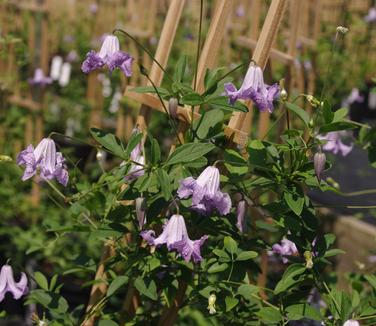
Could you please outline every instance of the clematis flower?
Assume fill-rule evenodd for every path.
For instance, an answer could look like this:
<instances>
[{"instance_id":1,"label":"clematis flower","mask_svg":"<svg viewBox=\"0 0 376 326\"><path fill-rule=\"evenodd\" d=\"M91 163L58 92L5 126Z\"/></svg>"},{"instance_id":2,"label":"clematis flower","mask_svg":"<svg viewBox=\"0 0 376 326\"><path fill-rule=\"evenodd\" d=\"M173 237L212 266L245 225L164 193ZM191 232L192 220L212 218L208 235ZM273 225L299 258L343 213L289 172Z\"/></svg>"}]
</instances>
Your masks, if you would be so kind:
<instances>
[{"instance_id":1,"label":"clematis flower","mask_svg":"<svg viewBox=\"0 0 376 326\"><path fill-rule=\"evenodd\" d=\"M355 320L349 319L351 320L347 320L343 325L344 326L360 326L359 322L356 320Z\"/></svg>"},{"instance_id":2,"label":"clematis flower","mask_svg":"<svg viewBox=\"0 0 376 326\"><path fill-rule=\"evenodd\" d=\"M142 231L140 234L143 239L147 241L149 245L155 246L157 247L163 244L166 244L168 251L175 250L183 257L185 261L190 261L192 257L194 262L198 262L202 260L201 252L200 251L201 247L208 237L206 235L202 237L198 240L192 240L189 238L184 219L182 215L175 214L171 216L171 217L168 221L164 226L163 230L159 237L155 238L155 232L151 230Z\"/></svg>"},{"instance_id":3,"label":"clematis flower","mask_svg":"<svg viewBox=\"0 0 376 326\"><path fill-rule=\"evenodd\" d=\"M361 103L364 101L364 96L361 95L359 89L357 88L353 88L351 91L351 92L345 99L342 103L342 107L349 108L350 108L351 105L356 102Z\"/></svg>"},{"instance_id":4,"label":"clematis flower","mask_svg":"<svg viewBox=\"0 0 376 326\"><path fill-rule=\"evenodd\" d=\"M220 184L220 174L218 169L213 166L209 166L204 170L196 180L191 177L186 178L180 181L180 186L177 192L179 197L182 199L192 196L192 204L191 208L202 214L207 215L211 213L215 208L220 215L226 215L230 212L231 206L231 201L230 196L226 193L221 192L219 188Z\"/></svg>"},{"instance_id":5,"label":"clematis flower","mask_svg":"<svg viewBox=\"0 0 376 326\"><path fill-rule=\"evenodd\" d=\"M6 293L8 292L12 293L14 299L18 300L19 299L28 292L27 282L27 278L25 273L21 273L21 277L18 283L15 282L13 274L12 267L8 265L4 265L1 269L0 276L0 303L4 298Z\"/></svg>"},{"instance_id":6,"label":"clematis flower","mask_svg":"<svg viewBox=\"0 0 376 326\"><path fill-rule=\"evenodd\" d=\"M125 181L130 182L144 175L145 171L144 172L145 159L142 153L142 146L139 142L130 154L130 159L139 164L132 163L130 168L126 176L125 177ZM135 128L132 133L140 133L139 129Z\"/></svg>"},{"instance_id":7,"label":"clematis flower","mask_svg":"<svg viewBox=\"0 0 376 326\"><path fill-rule=\"evenodd\" d=\"M342 141L341 138L346 135L346 132L340 131L336 131L332 132L329 132L327 135L323 136L318 136L319 139L327 141L325 145L323 145L323 150L331 152L335 154L341 153L343 157L344 156L348 155L351 151L353 147L353 144L349 145L345 145Z\"/></svg>"},{"instance_id":8,"label":"clematis flower","mask_svg":"<svg viewBox=\"0 0 376 326\"><path fill-rule=\"evenodd\" d=\"M131 64L132 66L133 58L129 54L123 51L120 51L119 41L117 37L113 35L107 35L104 40L101 48L98 54L93 50L89 51L86 56L81 68L84 73L88 73L96 69L101 68L106 65L111 72L116 68L118 68L128 77L132 75Z\"/></svg>"},{"instance_id":9,"label":"clematis flower","mask_svg":"<svg viewBox=\"0 0 376 326\"><path fill-rule=\"evenodd\" d=\"M146 222L146 209L145 198L141 197L137 197L135 201L136 214L140 229L142 229L144 225Z\"/></svg>"},{"instance_id":10,"label":"clematis flower","mask_svg":"<svg viewBox=\"0 0 376 326\"><path fill-rule=\"evenodd\" d=\"M28 81L30 85L44 87L52 83L52 78L45 76L42 69L41 68L37 68L34 73L34 74L33 78L29 78Z\"/></svg>"},{"instance_id":11,"label":"clematis flower","mask_svg":"<svg viewBox=\"0 0 376 326\"><path fill-rule=\"evenodd\" d=\"M278 83L271 86L266 85L264 82L262 69L256 65L252 62L249 67L243 82L239 90L231 83L224 84L225 94L229 99L230 104L234 104L236 100L240 99L247 100L252 100L257 106L261 111L273 112L273 101L278 97L280 89Z\"/></svg>"},{"instance_id":12,"label":"clematis flower","mask_svg":"<svg viewBox=\"0 0 376 326\"><path fill-rule=\"evenodd\" d=\"M237 206L237 213L236 211L237 217L237 221L236 225L240 232L243 233L245 230L246 226L245 215L247 207L247 205L245 200L240 200Z\"/></svg>"},{"instance_id":13,"label":"clematis flower","mask_svg":"<svg viewBox=\"0 0 376 326\"><path fill-rule=\"evenodd\" d=\"M26 166L22 180L24 181L32 177L38 172L43 179L48 180L55 178L60 183L65 186L67 185L69 177L67 169L66 170L65 160L61 152L57 152L55 142L50 138L43 138L34 150L31 144L24 150L17 155L17 164Z\"/></svg>"},{"instance_id":14,"label":"clematis flower","mask_svg":"<svg viewBox=\"0 0 376 326\"><path fill-rule=\"evenodd\" d=\"M284 258L283 256L289 255L293 255L297 253L298 253L295 243L285 238L281 240L281 244L278 243L273 245L272 248L272 252L278 254L282 255L282 262L287 264L288 260L285 256Z\"/></svg>"},{"instance_id":15,"label":"clematis flower","mask_svg":"<svg viewBox=\"0 0 376 326\"><path fill-rule=\"evenodd\" d=\"M325 154L321 152L317 152L314 156L314 168L316 176L319 182L320 182L321 178L321 174L325 167L326 159L326 158Z\"/></svg>"},{"instance_id":16,"label":"clematis flower","mask_svg":"<svg viewBox=\"0 0 376 326\"><path fill-rule=\"evenodd\" d=\"M367 23L371 23L376 22L376 9L375 7L371 7L368 12L368 13L364 18L364 19Z\"/></svg>"}]
</instances>

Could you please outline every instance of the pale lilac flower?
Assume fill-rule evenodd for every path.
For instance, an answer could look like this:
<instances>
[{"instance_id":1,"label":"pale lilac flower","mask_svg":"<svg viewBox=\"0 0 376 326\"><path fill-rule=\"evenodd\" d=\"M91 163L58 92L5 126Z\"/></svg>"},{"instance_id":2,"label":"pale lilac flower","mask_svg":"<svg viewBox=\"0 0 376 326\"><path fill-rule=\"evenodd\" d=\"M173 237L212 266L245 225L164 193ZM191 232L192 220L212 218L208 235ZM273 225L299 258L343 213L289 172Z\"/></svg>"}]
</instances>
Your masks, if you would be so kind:
<instances>
[{"instance_id":1,"label":"pale lilac flower","mask_svg":"<svg viewBox=\"0 0 376 326\"><path fill-rule=\"evenodd\" d=\"M93 50L87 53L86 57L82 65L82 70L84 73L88 73L94 70L102 67L106 64L111 73L115 68L118 68L128 77L132 75L131 64L132 66L133 58L129 54L123 51L120 51L120 47L118 38L113 35L107 35L104 40L101 48L98 53Z\"/></svg>"},{"instance_id":2,"label":"pale lilac flower","mask_svg":"<svg viewBox=\"0 0 376 326\"><path fill-rule=\"evenodd\" d=\"M140 234L149 244L157 247L163 244L166 244L168 251L175 250L183 257L185 261L189 261L192 258L194 262L198 262L202 260L201 252L200 251L201 247L208 237L206 235L202 237L198 240L192 240L189 238L184 219L182 215L175 214L171 216L167 223L165 224L162 232L159 237L155 238L155 233L151 230L142 231Z\"/></svg>"},{"instance_id":3,"label":"pale lilac flower","mask_svg":"<svg viewBox=\"0 0 376 326\"><path fill-rule=\"evenodd\" d=\"M231 83L224 84L225 94L229 99L230 104L234 104L236 100L240 99L247 100L247 99L252 100L261 111L273 112L273 101L278 97L280 89L278 83L271 86L264 84L263 73L261 68L256 65L252 62L249 67L243 82L239 90Z\"/></svg>"},{"instance_id":4,"label":"pale lilac flower","mask_svg":"<svg viewBox=\"0 0 376 326\"><path fill-rule=\"evenodd\" d=\"M237 217L237 221L236 225L240 232L243 233L244 233L246 226L245 214L247 209L247 205L245 200L240 200L237 206L237 213L236 211Z\"/></svg>"},{"instance_id":5,"label":"pale lilac flower","mask_svg":"<svg viewBox=\"0 0 376 326\"><path fill-rule=\"evenodd\" d=\"M139 164L132 163L130 168L125 178L126 181L130 182L138 178L139 177L144 175L145 171L144 172L145 159L142 153L142 146L139 142L130 154L130 159ZM140 133L139 129L135 128L132 133Z\"/></svg>"},{"instance_id":6,"label":"pale lilac flower","mask_svg":"<svg viewBox=\"0 0 376 326\"><path fill-rule=\"evenodd\" d=\"M98 7L97 3L91 3L89 6L89 11L92 15L93 14L97 13L98 9Z\"/></svg>"},{"instance_id":7,"label":"pale lilac flower","mask_svg":"<svg viewBox=\"0 0 376 326\"><path fill-rule=\"evenodd\" d=\"M348 155L351 151L353 147L353 144L349 145L345 145L342 141L341 138L346 135L346 132L340 131L333 131L335 132L330 132L324 136L319 136L318 138L322 140L326 140L326 144L324 145L323 146L323 150L331 152L335 154L341 153L343 157L344 156Z\"/></svg>"},{"instance_id":8,"label":"pale lilac flower","mask_svg":"<svg viewBox=\"0 0 376 326\"><path fill-rule=\"evenodd\" d=\"M22 180L24 181L32 177L38 172L43 179L50 180L54 178L63 185L66 186L69 178L65 163L65 160L61 152L56 152L56 146L53 140L49 138L43 138L34 150L31 144L24 150L18 154L17 160L17 164L26 166Z\"/></svg>"},{"instance_id":9,"label":"pale lilac flower","mask_svg":"<svg viewBox=\"0 0 376 326\"><path fill-rule=\"evenodd\" d=\"M135 202L136 214L140 229L142 229L144 225L146 222L146 207L145 198L141 197L140 197L135 200Z\"/></svg>"},{"instance_id":10,"label":"pale lilac flower","mask_svg":"<svg viewBox=\"0 0 376 326\"><path fill-rule=\"evenodd\" d=\"M25 273L21 273L21 277L18 283L15 282L13 274L12 267L8 265L4 265L1 269L0 276L0 303L4 298L6 293L8 292L12 293L14 299L18 300L19 299L28 292L27 282L27 278Z\"/></svg>"},{"instance_id":11,"label":"pale lilac flower","mask_svg":"<svg viewBox=\"0 0 376 326\"><path fill-rule=\"evenodd\" d=\"M317 152L314 156L314 168L316 176L319 182L321 179L321 174L325 167L326 159L326 158L325 154L321 152Z\"/></svg>"},{"instance_id":12,"label":"pale lilac flower","mask_svg":"<svg viewBox=\"0 0 376 326\"><path fill-rule=\"evenodd\" d=\"M231 200L229 195L220 191L220 174L218 169L213 166L209 166L204 170L196 180L191 177L186 178L180 181L180 186L177 192L179 197L182 199L192 196L192 208L202 214L207 215L211 213L215 208L220 215L226 215L230 212L231 206Z\"/></svg>"},{"instance_id":13,"label":"pale lilac flower","mask_svg":"<svg viewBox=\"0 0 376 326\"><path fill-rule=\"evenodd\" d=\"M368 256L367 259L369 263L376 263L376 255L370 255L372 256Z\"/></svg>"},{"instance_id":14,"label":"pale lilac flower","mask_svg":"<svg viewBox=\"0 0 376 326\"><path fill-rule=\"evenodd\" d=\"M351 105L356 102L360 103L364 102L364 96L360 95L360 92L358 88L353 88L351 91L351 92L348 97L346 97L345 101L344 99L341 105L346 108L350 108Z\"/></svg>"},{"instance_id":15,"label":"pale lilac flower","mask_svg":"<svg viewBox=\"0 0 376 326\"><path fill-rule=\"evenodd\" d=\"M74 62L78 61L79 57L76 50L72 50L67 54L66 59L66 61L71 62L71 63Z\"/></svg>"},{"instance_id":16,"label":"pale lilac flower","mask_svg":"<svg viewBox=\"0 0 376 326\"><path fill-rule=\"evenodd\" d=\"M241 4L237 6L236 11L236 16L239 17L243 17L245 14L245 10L243 5Z\"/></svg>"},{"instance_id":17,"label":"pale lilac flower","mask_svg":"<svg viewBox=\"0 0 376 326\"><path fill-rule=\"evenodd\" d=\"M288 261L289 260L285 257L283 257L287 255L289 256L298 253L295 243L285 238L281 240L281 244L278 243L273 245L272 248L272 252L281 255L283 263L287 263Z\"/></svg>"},{"instance_id":18,"label":"pale lilac flower","mask_svg":"<svg viewBox=\"0 0 376 326\"><path fill-rule=\"evenodd\" d=\"M312 70L313 66L312 68L312 62L309 60L305 60L303 63L304 68L307 72L308 71Z\"/></svg>"},{"instance_id":19,"label":"pale lilac flower","mask_svg":"<svg viewBox=\"0 0 376 326\"><path fill-rule=\"evenodd\" d=\"M364 20L369 23L371 23L376 22L376 9L375 7L371 7L369 10L368 14L364 17Z\"/></svg>"},{"instance_id":20,"label":"pale lilac flower","mask_svg":"<svg viewBox=\"0 0 376 326\"><path fill-rule=\"evenodd\" d=\"M355 320L349 319L351 320L347 320L343 325L344 326L360 326L359 322L356 320Z\"/></svg>"},{"instance_id":21,"label":"pale lilac flower","mask_svg":"<svg viewBox=\"0 0 376 326\"><path fill-rule=\"evenodd\" d=\"M41 68L37 68L34 73L34 74L33 78L29 78L28 80L29 84L36 86L44 87L52 83L52 78L45 76L42 69Z\"/></svg>"}]
</instances>

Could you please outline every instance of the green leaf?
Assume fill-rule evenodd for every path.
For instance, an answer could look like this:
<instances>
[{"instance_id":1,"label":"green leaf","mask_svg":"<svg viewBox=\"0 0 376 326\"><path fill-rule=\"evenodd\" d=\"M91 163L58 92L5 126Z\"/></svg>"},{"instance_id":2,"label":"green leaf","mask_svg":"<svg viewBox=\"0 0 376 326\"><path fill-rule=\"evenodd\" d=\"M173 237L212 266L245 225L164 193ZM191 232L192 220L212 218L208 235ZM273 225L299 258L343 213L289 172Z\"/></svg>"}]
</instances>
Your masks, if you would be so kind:
<instances>
[{"instance_id":1,"label":"green leaf","mask_svg":"<svg viewBox=\"0 0 376 326\"><path fill-rule=\"evenodd\" d=\"M239 255L238 253L236 260L239 261L243 261L252 259L257 257L258 255L258 253L254 251L242 251Z\"/></svg>"},{"instance_id":2,"label":"green leaf","mask_svg":"<svg viewBox=\"0 0 376 326\"><path fill-rule=\"evenodd\" d=\"M140 87L135 87L131 89L131 91L139 93L156 93L158 92L162 96L160 97L164 98L169 96L169 92L167 89L160 87L156 87L157 91L155 89L153 86L145 86Z\"/></svg>"},{"instance_id":3,"label":"green leaf","mask_svg":"<svg viewBox=\"0 0 376 326\"><path fill-rule=\"evenodd\" d=\"M107 293L107 297L109 297L113 295L118 289L128 282L128 277L126 276L117 276L111 283L109 287L108 288Z\"/></svg>"},{"instance_id":4,"label":"green leaf","mask_svg":"<svg viewBox=\"0 0 376 326\"><path fill-rule=\"evenodd\" d=\"M238 248L237 242L232 238L230 236L226 236L224 239L224 247L227 251L228 252L232 255L233 255L237 252Z\"/></svg>"},{"instance_id":5,"label":"green leaf","mask_svg":"<svg viewBox=\"0 0 376 326\"><path fill-rule=\"evenodd\" d=\"M226 308L226 312L227 312L231 310L238 304L239 300L233 297L226 296L225 300Z\"/></svg>"},{"instance_id":6,"label":"green leaf","mask_svg":"<svg viewBox=\"0 0 376 326\"><path fill-rule=\"evenodd\" d=\"M230 173L233 174L243 175L248 172L248 167L247 162L239 153L234 150L230 149L226 149L224 154L225 166Z\"/></svg>"},{"instance_id":7,"label":"green leaf","mask_svg":"<svg viewBox=\"0 0 376 326\"><path fill-rule=\"evenodd\" d=\"M98 322L98 326L118 326L118 325L115 321L107 319L102 319Z\"/></svg>"},{"instance_id":8,"label":"green leaf","mask_svg":"<svg viewBox=\"0 0 376 326\"><path fill-rule=\"evenodd\" d=\"M236 102L235 104L229 104L228 99L226 96L220 96L212 98L211 98L205 102L213 108L232 112L235 111L244 112L248 112L248 110L247 106L240 102Z\"/></svg>"},{"instance_id":9,"label":"green leaf","mask_svg":"<svg viewBox=\"0 0 376 326\"><path fill-rule=\"evenodd\" d=\"M334 112L333 122L339 122L341 121L348 116L348 109L346 108L342 108L338 109L338 110Z\"/></svg>"},{"instance_id":10,"label":"green leaf","mask_svg":"<svg viewBox=\"0 0 376 326\"><path fill-rule=\"evenodd\" d=\"M248 148L249 156L249 161L251 165L253 165L265 167L267 164L267 151L265 145L259 140L252 140L249 144Z\"/></svg>"},{"instance_id":11,"label":"green leaf","mask_svg":"<svg viewBox=\"0 0 376 326\"><path fill-rule=\"evenodd\" d=\"M160 147L157 140L151 136L149 135L148 134L151 146L151 156L150 160L151 164L155 165L156 164L160 161L161 155Z\"/></svg>"},{"instance_id":12,"label":"green leaf","mask_svg":"<svg viewBox=\"0 0 376 326\"><path fill-rule=\"evenodd\" d=\"M294 104L286 102L288 103L285 104L287 108L298 116L305 124L308 128L310 118L308 114L308 113L298 106Z\"/></svg>"},{"instance_id":13,"label":"green leaf","mask_svg":"<svg viewBox=\"0 0 376 326\"><path fill-rule=\"evenodd\" d=\"M135 280L134 285L139 292L149 298L156 301L158 298L156 290L157 289L156 286L155 282L152 280L150 282L148 288L144 281L141 277L139 277Z\"/></svg>"},{"instance_id":14,"label":"green leaf","mask_svg":"<svg viewBox=\"0 0 376 326\"><path fill-rule=\"evenodd\" d=\"M287 313L289 320L299 320L305 318L313 320L321 321L322 317L319 311L307 303L298 303L300 304L295 304L287 307L285 309Z\"/></svg>"},{"instance_id":15,"label":"green leaf","mask_svg":"<svg viewBox=\"0 0 376 326\"><path fill-rule=\"evenodd\" d=\"M208 268L208 273L216 273L221 272L227 269L228 268L228 264L226 263L218 264L220 263L217 263L217 262L210 266L209 270Z\"/></svg>"},{"instance_id":16,"label":"green leaf","mask_svg":"<svg viewBox=\"0 0 376 326\"><path fill-rule=\"evenodd\" d=\"M206 154L215 148L215 145L208 143L187 143L177 148L169 157L165 163L166 166L177 164L184 163L192 162Z\"/></svg>"},{"instance_id":17,"label":"green leaf","mask_svg":"<svg viewBox=\"0 0 376 326\"><path fill-rule=\"evenodd\" d=\"M321 126L319 132L320 133L326 133L328 132L342 130L353 129L357 127L357 125L348 121L337 121L339 122L335 122Z\"/></svg>"},{"instance_id":18,"label":"green leaf","mask_svg":"<svg viewBox=\"0 0 376 326\"><path fill-rule=\"evenodd\" d=\"M203 104L205 101L204 99L200 94L196 93L191 93L184 95L181 99L181 103L185 105L196 106Z\"/></svg>"},{"instance_id":19,"label":"green leaf","mask_svg":"<svg viewBox=\"0 0 376 326\"><path fill-rule=\"evenodd\" d=\"M243 284L238 288L237 293L243 297L248 300L251 300L255 298L251 295L257 294L259 292L259 288L257 286L249 284Z\"/></svg>"},{"instance_id":20,"label":"green leaf","mask_svg":"<svg viewBox=\"0 0 376 326\"><path fill-rule=\"evenodd\" d=\"M167 201L170 199L171 195L171 183L168 175L166 171L162 169L158 169L156 172L158 183L161 189L163 197Z\"/></svg>"},{"instance_id":21,"label":"green leaf","mask_svg":"<svg viewBox=\"0 0 376 326\"><path fill-rule=\"evenodd\" d=\"M215 255L219 257L219 261L222 262L227 262L231 261L231 259L227 252L223 250L218 249L214 249L213 252Z\"/></svg>"},{"instance_id":22,"label":"green leaf","mask_svg":"<svg viewBox=\"0 0 376 326\"><path fill-rule=\"evenodd\" d=\"M188 56L184 55L180 57L176 64L174 71L173 80L177 82L182 82L185 73L187 61L187 57Z\"/></svg>"},{"instance_id":23,"label":"green leaf","mask_svg":"<svg viewBox=\"0 0 376 326\"><path fill-rule=\"evenodd\" d=\"M222 125L224 117L223 111L219 110L209 110L211 111L206 111L201 117L200 119L195 121L194 126L195 129L196 127L196 132L197 136L201 139L205 139L209 135L213 136L218 133L222 131Z\"/></svg>"},{"instance_id":24,"label":"green leaf","mask_svg":"<svg viewBox=\"0 0 376 326\"><path fill-rule=\"evenodd\" d=\"M374 275L368 274L363 275L364 277L370 284L373 288L375 291L376 289L376 276Z\"/></svg>"},{"instance_id":25,"label":"green leaf","mask_svg":"<svg viewBox=\"0 0 376 326\"><path fill-rule=\"evenodd\" d=\"M284 194L284 198L286 202L291 209L296 215L300 216L300 215L302 212L305 200L303 195L296 192L285 191Z\"/></svg>"},{"instance_id":26,"label":"green leaf","mask_svg":"<svg viewBox=\"0 0 376 326\"><path fill-rule=\"evenodd\" d=\"M49 290L48 281L46 277L41 273L39 272L35 272L34 274L34 278L36 282L42 289L47 291Z\"/></svg>"},{"instance_id":27,"label":"green leaf","mask_svg":"<svg viewBox=\"0 0 376 326\"><path fill-rule=\"evenodd\" d=\"M257 313L257 314L262 320L264 322L268 325L279 323L282 319L282 316L279 310L275 309L271 307L262 307Z\"/></svg>"},{"instance_id":28,"label":"green leaf","mask_svg":"<svg viewBox=\"0 0 376 326\"><path fill-rule=\"evenodd\" d=\"M331 109L330 103L328 101L324 100L323 107L322 106L324 120L326 124L328 124L332 122L334 117L334 114Z\"/></svg>"},{"instance_id":29,"label":"green leaf","mask_svg":"<svg viewBox=\"0 0 376 326\"><path fill-rule=\"evenodd\" d=\"M300 278L297 276L299 276L305 272L306 268L301 264L293 264L289 266L288 267L284 273L281 280L278 282L274 290L275 294L278 294L285 291L294 285L299 282Z\"/></svg>"},{"instance_id":30,"label":"green leaf","mask_svg":"<svg viewBox=\"0 0 376 326\"><path fill-rule=\"evenodd\" d=\"M111 152L116 156L123 159L128 159L128 155L125 154L124 148L122 143L116 136L112 134L96 128L91 128L91 133L94 139L99 143L107 150Z\"/></svg>"},{"instance_id":31,"label":"green leaf","mask_svg":"<svg viewBox=\"0 0 376 326\"><path fill-rule=\"evenodd\" d=\"M327 251L326 250L324 257L330 257L335 256L339 254L345 254L346 252L340 249L331 249Z\"/></svg>"}]
</instances>

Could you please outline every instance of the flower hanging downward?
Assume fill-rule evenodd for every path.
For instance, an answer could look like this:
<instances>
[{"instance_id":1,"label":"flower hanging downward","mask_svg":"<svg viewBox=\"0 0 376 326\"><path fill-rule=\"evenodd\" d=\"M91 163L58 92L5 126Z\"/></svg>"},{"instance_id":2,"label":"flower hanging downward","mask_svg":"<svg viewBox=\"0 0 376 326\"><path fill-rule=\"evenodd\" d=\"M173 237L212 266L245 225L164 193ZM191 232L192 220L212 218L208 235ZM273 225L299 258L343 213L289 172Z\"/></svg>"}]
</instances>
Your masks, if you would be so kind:
<instances>
[{"instance_id":1,"label":"flower hanging downward","mask_svg":"<svg viewBox=\"0 0 376 326\"><path fill-rule=\"evenodd\" d=\"M241 233L244 233L247 225L245 218L245 214L247 209L247 204L245 200L240 200L237 206L236 216L237 214L237 221L236 225L238 229Z\"/></svg>"},{"instance_id":2,"label":"flower hanging downward","mask_svg":"<svg viewBox=\"0 0 376 326\"><path fill-rule=\"evenodd\" d=\"M327 141L325 145L323 146L323 150L331 152L335 154L341 153L343 157L344 156L348 155L351 151L353 147L353 144L349 145L345 145L342 141L343 136L345 136L347 132L339 131L335 131L333 132L329 132L327 135L323 136L318 136L319 139Z\"/></svg>"},{"instance_id":3,"label":"flower hanging downward","mask_svg":"<svg viewBox=\"0 0 376 326\"><path fill-rule=\"evenodd\" d=\"M189 238L184 219L182 215L177 214L172 216L164 226L163 232L161 233L159 237L155 238L155 234L153 230L142 231L140 234L149 244L157 247L163 244L166 244L169 251L173 250L177 250L179 254L183 257L185 261L189 261L192 258L194 262L198 262L202 260L201 252L200 251L201 247L208 237L206 235L202 237L198 240L192 240Z\"/></svg>"},{"instance_id":4,"label":"flower hanging downward","mask_svg":"<svg viewBox=\"0 0 376 326\"><path fill-rule=\"evenodd\" d=\"M37 68L34 73L34 74L33 78L28 79L29 84L33 85L34 86L45 87L46 85L50 85L52 82L52 78L45 76L42 69L41 68Z\"/></svg>"},{"instance_id":5,"label":"flower hanging downward","mask_svg":"<svg viewBox=\"0 0 376 326\"><path fill-rule=\"evenodd\" d=\"M321 152L317 152L314 156L314 168L316 176L319 182L320 182L321 178L321 174L322 172L325 168L326 158L325 154Z\"/></svg>"},{"instance_id":6,"label":"flower hanging downward","mask_svg":"<svg viewBox=\"0 0 376 326\"><path fill-rule=\"evenodd\" d=\"M261 68L251 62L243 82L239 90L231 83L227 83L224 85L225 93L228 97L231 104L235 103L235 101L239 99L247 100L252 100L261 111L273 112L273 102L279 95L280 89L277 83L270 86L264 84L263 73Z\"/></svg>"},{"instance_id":7,"label":"flower hanging downward","mask_svg":"<svg viewBox=\"0 0 376 326\"><path fill-rule=\"evenodd\" d=\"M111 73L115 68L118 68L128 77L132 75L131 64L132 66L133 58L129 54L123 51L120 51L120 47L118 38L113 35L107 35L105 38L99 53L98 53L93 50L87 53L86 57L82 65L82 70L84 73L88 73L96 69L101 68L106 64Z\"/></svg>"},{"instance_id":8,"label":"flower hanging downward","mask_svg":"<svg viewBox=\"0 0 376 326\"><path fill-rule=\"evenodd\" d=\"M17 164L26 166L22 180L24 181L32 177L39 171L41 177L46 180L50 180L54 178L60 183L65 186L67 185L69 177L67 169L66 170L65 160L61 152L57 152L54 141L50 138L44 138L37 146L35 150L31 144L24 150L18 154L17 160Z\"/></svg>"},{"instance_id":9,"label":"flower hanging downward","mask_svg":"<svg viewBox=\"0 0 376 326\"><path fill-rule=\"evenodd\" d=\"M126 176L125 177L125 181L130 182L144 175L145 171L144 170L145 160L144 156L142 152L142 147L141 143L138 143L135 148L134 148L130 154L130 160L133 161L129 170ZM133 134L137 134L141 132L136 127L133 131Z\"/></svg>"},{"instance_id":10,"label":"flower hanging downward","mask_svg":"<svg viewBox=\"0 0 376 326\"><path fill-rule=\"evenodd\" d=\"M186 178L180 181L180 186L178 190L178 196L182 199L192 196L192 209L193 209L202 214L207 215L211 213L215 208L219 213L221 215L226 215L230 212L231 206L231 200L229 195L220 191L220 174L218 169L213 166L209 166L204 170L196 180L191 177Z\"/></svg>"},{"instance_id":11,"label":"flower hanging downward","mask_svg":"<svg viewBox=\"0 0 376 326\"><path fill-rule=\"evenodd\" d=\"M281 242L281 244L278 243L273 245L272 248L272 252L279 254L282 256L282 262L286 264L288 261L289 260L285 257L283 256L289 255L287 256L294 255L299 252L298 251L296 247L295 243L287 239L282 239Z\"/></svg>"},{"instance_id":12,"label":"flower hanging downward","mask_svg":"<svg viewBox=\"0 0 376 326\"><path fill-rule=\"evenodd\" d=\"M4 298L6 293L8 292L12 293L14 299L18 300L20 298L28 292L27 282L27 278L25 273L21 273L21 277L18 283L15 282L13 275L12 267L8 265L4 265L1 269L0 276L0 303Z\"/></svg>"}]
</instances>

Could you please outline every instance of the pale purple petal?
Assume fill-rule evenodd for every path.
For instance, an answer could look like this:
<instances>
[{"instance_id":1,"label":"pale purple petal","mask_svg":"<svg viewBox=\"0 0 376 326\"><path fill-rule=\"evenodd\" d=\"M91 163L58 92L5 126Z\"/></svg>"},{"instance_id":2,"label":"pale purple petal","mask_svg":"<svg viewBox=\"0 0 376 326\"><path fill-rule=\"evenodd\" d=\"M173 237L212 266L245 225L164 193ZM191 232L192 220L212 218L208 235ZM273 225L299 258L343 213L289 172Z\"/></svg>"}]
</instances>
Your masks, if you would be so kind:
<instances>
[{"instance_id":1,"label":"pale purple petal","mask_svg":"<svg viewBox=\"0 0 376 326\"><path fill-rule=\"evenodd\" d=\"M23 165L25 166L25 170L22 179L24 181L30 178L35 175L37 166L37 163L34 154L34 149L32 145L29 145L26 149L20 152L17 157L17 164L19 165Z\"/></svg>"},{"instance_id":2,"label":"pale purple petal","mask_svg":"<svg viewBox=\"0 0 376 326\"><path fill-rule=\"evenodd\" d=\"M32 85L40 86L43 87L52 83L53 82L52 78L45 76L42 69L41 68L37 68L34 73L34 74L33 78L28 80L28 82Z\"/></svg>"},{"instance_id":3,"label":"pale purple petal","mask_svg":"<svg viewBox=\"0 0 376 326\"><path fill-rule=\"evenodd\" d=\"M88 73L96 69L100 68L104 66L104 62L101 57L99 57L97 53L93 50L89 51L91 52L88 52L84 61L82 64L81 68L83 72L87 74Z\"/></svg>"},{"instance_id":4,"label":"pale purple petal","mask_svg":"<svg viewBox=\"0 0 376 326\"><path fill-rule=\"evenodd\" d=\"M192 195L194 190L196 187L196 181L194 178L190 177L189 177L182 180L180 180L180 185L177 191L179 198L183 199L187 198Z\"/></svg>"},{"instance_id":5,"label":"pale purple petal","mask_svg":"<svg viewBox=\"0 0 376 326\"><path fill-rule=\"evenodd\" d=\"M138 222L140 228L141 230L146 222L146 211L145 198L141 197L137 198L136 197L135 204L136 214Z\"/></svg>"},{"instance_id":6,"label":"pale purple petal","mask_svg":"<svg viewBox=\"0 0 376 326\"><path fill-rule=\"evenodd\" d=\"M229 99L229 103L232 105L240 98L241 92L237 90L233 83L227 83L225 84L224 85L225 94Z\"/></svg>"},{"instance_id":7,"label":"pale purple petal","mask_svg":"<svg viewBox=\"0 0 376 326\"><path fill-rule=\"evenodd\" d=\"M139 164L131 163L131 166L127 174L124 179L126 180L124 181L130 182L144 175L145 171L144 170L145 159L143 155L139 155L134 161L138 163Z\"/></svg>"},{"instance_id":8,"label":"pale purple petal","mask_svg":"<svg viewBox=\"0 0 376 326\"><path fill-rule=\"evenodd\" d=\"M237 221L236 225L238 229L241 233L244 233L246 225L245 216L246 211L247 209L247 205L245 200L240 200L237 206L237 213L236 211L237 217Z\"/></svg>"},{"instance_id":9,"label":"pale purple petal","mask_svg":"<svg viewBox=\"0 0 376 326\"><path fill-rule=\"evenodd\" d=\"M144 240L148 242L148 244L153 246L154 244L155 236L155 232L152 230L144 230L146 231L141 231L140 235Z\"/></svg>"},{"instance_id":10,"label":"pale purple petal","mask_svg":"<svg viewBox=\"0 0 376 326\"><path fill-rule=\"evenodd\" d=\"M132 68L131 70L132 63L134 59L127 53L123 51L119 51L112 54L112 55L108 57L108 61L107 63L108 67L111 72L116 68L120 68L120 70L126 75L124 76L130 77L132 74Z\"/></svg>"},{"instance_id":11,"label":"pale purple petal","mask_svg":"<svg viewBox=\"0 0 376 326\"><path fill-rule=\"evenodd\" d=\"M183 258L187 262L191 260L192 257L195 263L199 262L202 260L201 251L201 247L208 238L209 237L205 235L198 240L194 240L186 239L176 242L172 245L172 249L176 249Z\"/></svg>"},{"instance_id":12,"label":"pale purple petal","mask_svg":"<svg viewBox=\"0 0 376 326\"><path fill-rule=\"evenodd\" d=\"M15 282L13 275L12 267L8 265L4 265L1 270L0 275L0 303L4 298L4 297L7 292L11 292L13 296L16 300L27 293L28 290L27 285L27 278L25 274L26 273L21 273L21 278L19 282Z\"/></svg>"}]
</instances>

